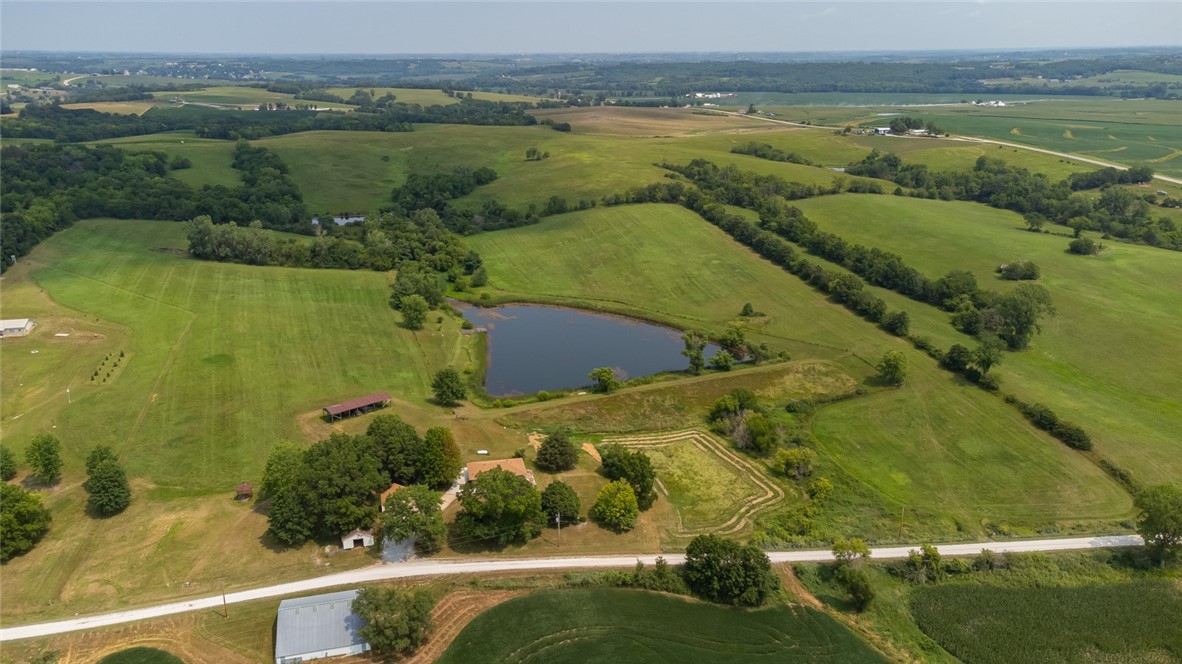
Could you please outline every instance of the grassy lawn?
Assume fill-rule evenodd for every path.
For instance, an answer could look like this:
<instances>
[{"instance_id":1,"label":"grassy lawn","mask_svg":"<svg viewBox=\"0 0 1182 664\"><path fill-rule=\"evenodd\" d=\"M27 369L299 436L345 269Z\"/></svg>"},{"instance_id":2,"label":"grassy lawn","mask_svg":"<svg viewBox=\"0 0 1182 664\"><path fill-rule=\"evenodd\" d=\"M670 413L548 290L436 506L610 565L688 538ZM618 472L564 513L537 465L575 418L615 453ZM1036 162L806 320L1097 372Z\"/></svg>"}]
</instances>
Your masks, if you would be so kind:
<instances>
[{"instance_id":1,"label":"grassy lawn","mask_svg":"<svg viewBox=\"0 0 1182 664\"><path fill-rule=\"evenodd\" d=\"M1027 352L1007 353L998 371L1003 377L1003 388L1026 400L1045 402L1065 418L1080 424L1091 433L1100 451L1148 483L1164 481L1182 475L1182 444L1176 434L1182 430L1182 409L1176 396L1182 393L1182 366L1177 355L1165 349L1182 347L1182 312L1176 304L1182 300L1182 254L1151 247L1108 242L1106 251L1097 257L1079 257L1066 253L1067 236L1024 233L1020 216L971 203L927 201L896 197L837 196L797 202L811 220L849 240L901 254L907 262L933 278L955 269L970 269L983 287L1006 291L1013 283L998 280L992 271L997 265L1017 259L1035 261L1042 269L1041 283L1051 291L1058 314L1047 321ZM947 317L939 313L919 323L920 333L935 337L944 347L954 342L973 345L946 323Z\"/></svg>"},{"instance_id":2,"label":"grassy lawn","mask_svg":"<svg viewBox=\"0 0 1182 664\"><path fill-rule=\"evenodd\" d=\"M888 348L905 352L913 373L908 386L822 409L816 426L821 447L838 465L872 488L877 499L896 512L906 504L909 514L923 513L921 528L941 528L947 518L960 525L941 536L974 533L986 519L1035 526L1061 520L1109 519L1127 514L1130 501L1121 490L1086 459L1026 424L1013 408L975 388L964 386L921 354L828 301L794 277L760 259L693 214L675 206L645 205L591 210L557 217L534 226L472 237L472 243L486 259L494 292L509 298L574 303L720 333L747 300L767 315L747 336L799 357L836 359L855 380L862 381L872 373L867 358L876 359ZM917 312L929 307L912 302L904 308ZM868 202L892 198L867 196Z\"/></svg>"},{"instance_id":3,"label":"grassy lawn","mask_svg":"<svg viewBox=\"0 0 1182 664\"><path fill-rule=\"evenodd\" d=\"M820 612L808 608L780 606L751 612L710 605L678 597L630 590L594 589L543 591L503 603L476 618L459 636L438 662L518 662L533 661L560 662L603 662L700 661L723 662L785 661L812 662L877 662L886 661L840 624Z\"/></svg>"}]
</instances>

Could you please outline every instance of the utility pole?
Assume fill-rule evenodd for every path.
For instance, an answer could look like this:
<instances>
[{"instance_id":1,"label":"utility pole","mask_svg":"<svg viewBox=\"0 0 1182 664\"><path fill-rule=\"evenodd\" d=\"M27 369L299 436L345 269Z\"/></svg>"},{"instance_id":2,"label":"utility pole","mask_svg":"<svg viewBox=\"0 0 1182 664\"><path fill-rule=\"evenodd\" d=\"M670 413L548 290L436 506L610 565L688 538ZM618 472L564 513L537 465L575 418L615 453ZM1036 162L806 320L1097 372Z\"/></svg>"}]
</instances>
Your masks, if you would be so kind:
<instances>
[{"instance_id":1,"label":"utility pole","mask_svg":"<svg viewBox=\"0 0 1182 664\"><path fill-rule=\"evenodd\" d=\"M561 512L557 512L556 515L557 519L558 535L558 548L562 547L561 546Z\"/></svg>"},{"instance_id":2,"label":"utility pole","mask_svg":"<svg viewBox=\"0 0 1182 664\"><path fill-rule=\"evenodd\" d=\"M904 505L901 510L900 525L899 535L900 539L902 538L904 526L904 518L906 506Z\"/></svg>"},{"instance_id":3,"label":"utility pole","mask_svg":"<svg viewBox=\"0 0 1182 664\"><path fill-rule=\"evenodd\" d=\"M226 600L225 589L223 584L222 594L223 600L223 606L224 618L228 618L228 604Z\"/></svg>"},{"instance_id":4,"label":"utility pole","mask_svg":"<svg viewBox=\"0 0 1182 664\"><path fill-rule=\"evenodd\" d=\"M72 399L69 386L66 390L67 393L68 403L72 403Z\"/></svg>"}]
</instances>

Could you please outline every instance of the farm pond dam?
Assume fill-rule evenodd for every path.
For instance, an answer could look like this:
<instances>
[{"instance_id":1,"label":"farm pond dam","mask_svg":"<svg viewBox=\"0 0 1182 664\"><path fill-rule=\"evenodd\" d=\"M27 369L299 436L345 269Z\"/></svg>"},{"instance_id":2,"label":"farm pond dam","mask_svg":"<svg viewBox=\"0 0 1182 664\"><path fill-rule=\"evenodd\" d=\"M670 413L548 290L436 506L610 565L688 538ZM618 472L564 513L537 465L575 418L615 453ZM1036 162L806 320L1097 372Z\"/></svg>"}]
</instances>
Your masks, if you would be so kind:
<instances>
[{"instance_id":1,"label":"farm pond dam","mask_svg":"<svg viewBox=\"0 0 1182 664\"><path fill-rule=\"evenodd\" d=\"M487 362L485 388L491 396L502 397L548 390L569 389L590 384L589 372L598 367L612 367L622 379L686 369L689 361L681 354L684 347L679 330L631 318L564 307L520 304L483 308L454 301L456 307L467 321L487 332ZM709 344L705 352L707 359L719 350L717 345Z\"/></svg>"}]
</instances>

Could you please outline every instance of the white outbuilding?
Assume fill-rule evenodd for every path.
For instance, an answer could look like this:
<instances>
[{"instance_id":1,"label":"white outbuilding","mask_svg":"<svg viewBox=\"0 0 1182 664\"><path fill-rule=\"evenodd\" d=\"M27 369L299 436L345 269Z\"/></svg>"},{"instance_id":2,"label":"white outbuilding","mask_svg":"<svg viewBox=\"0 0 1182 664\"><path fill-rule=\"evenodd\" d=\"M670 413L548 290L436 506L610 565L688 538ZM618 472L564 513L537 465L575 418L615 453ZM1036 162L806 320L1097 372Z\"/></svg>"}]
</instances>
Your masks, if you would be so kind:
<instances>
[{"instance_id":1,"label":"white outbuilding","mask_svg":"<svg viewBox=\"0 0 1182 664\"><path fill-rule=\"evenodd\" d=\"M344 550L350 550L356 548L370 547L374 545L374 535L372 530L357 528L341 537L341 548Z\"/></svg>"},{"instance_id":2,"label":"white outbuilding","mask_svg":"<svg viewBox=\"0 0 1182 664\"><path fill-rule=\"evenodd\" d=\"M361 618L353 613L352 604L358 593L357 589L281 601L279 606L275 634L275 664L293 664L321 658L361 654L370 650L369 644L360 636L359 631L363 625Z\"/></svg>"},{"instance_id":3,"label":"white outbuilding","mask_svg":"<svg viewBox=\"0 0 1182 664\"><path fill-rule=\"evenodd\" d=\"M23 336L28 334L36 324L31 319L25 318L19 319L6 319L0 320L0 337L17 336Z\"/></svg>"}]
</instances>

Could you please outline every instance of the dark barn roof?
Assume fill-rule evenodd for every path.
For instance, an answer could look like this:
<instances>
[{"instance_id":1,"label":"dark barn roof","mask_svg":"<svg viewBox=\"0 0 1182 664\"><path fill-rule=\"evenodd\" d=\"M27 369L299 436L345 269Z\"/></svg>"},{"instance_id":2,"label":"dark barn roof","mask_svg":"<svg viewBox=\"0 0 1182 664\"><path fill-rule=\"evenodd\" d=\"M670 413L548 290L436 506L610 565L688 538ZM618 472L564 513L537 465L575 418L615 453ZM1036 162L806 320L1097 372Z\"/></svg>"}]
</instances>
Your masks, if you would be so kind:
<instances>
[{"instance_id":1,"label":"dark barn roof","mask_svg":"<svg viewBox=\"0 0 1182 664\"><path fill-rule=\"evenodd\" d=\"M388 402L391 398L390 394L386 392L380 392L363 397L357 398L328 406L323 409L328 416L336 416L356 410Z\"/></svg>"}]
</instances>

